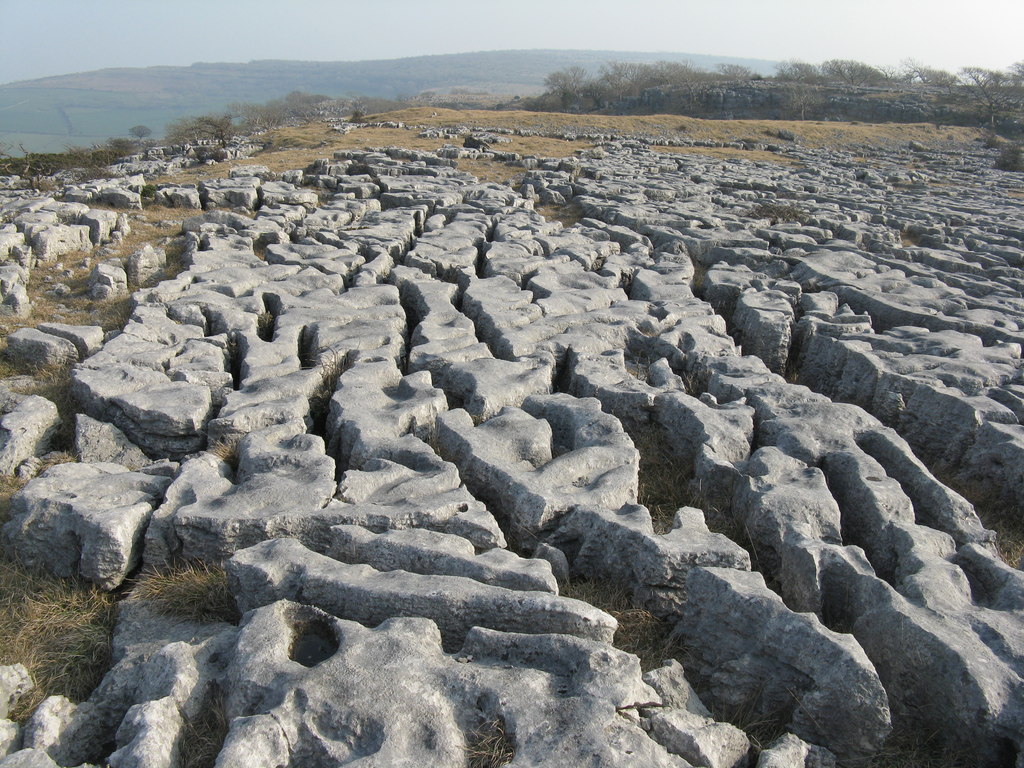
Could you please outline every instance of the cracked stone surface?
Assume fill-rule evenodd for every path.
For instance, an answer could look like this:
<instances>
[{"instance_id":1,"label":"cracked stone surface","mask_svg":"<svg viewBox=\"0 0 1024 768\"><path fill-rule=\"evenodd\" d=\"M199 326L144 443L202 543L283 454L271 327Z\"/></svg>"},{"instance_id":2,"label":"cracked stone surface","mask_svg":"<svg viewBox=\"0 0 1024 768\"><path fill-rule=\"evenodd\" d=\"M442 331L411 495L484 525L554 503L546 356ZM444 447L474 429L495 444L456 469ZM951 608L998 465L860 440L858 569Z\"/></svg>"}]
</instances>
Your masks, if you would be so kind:
<instances>
[{"instance_id":1,"label":"cracked stone surface","mask_svg":"<svg viewBox=\"0 0 1024 768\"><path fill-rule=\"evenodd\" d=\"M940 751L967 750L982 768L1024 768L1024 577L985 515L1024 504L1024 221L1021 181L992 169L986 149L873 149L857 162L841 150L773 147L794 164L657 151L655 138L592 137L600 146L568 158L527 158L493 149L500 132L474 148L430 128L437 152L390 147L333 152L299 171L240 164L224 178L156 185L157 203L183 209L179 272L165 277L169 241L136 251L119 267L95 257L98 290L133 288L130 320L118 331L46 322L8 335L8 356L24 369L69 365L77 460L48 468L14 495L2 545L29 564L117 591L139 571L195 561L226 567L239 625L169 618L141 599L120 602L112 668L85 702L48 697L21 727L0 723L0 766L175 766L190 728L221 711L227 727L217 766L466 765L467 751L488 735L513 752L512 766L863 766L895 736L929 736ZM32 319L27 293L35 266L123 239L130 218L93 204L136 210L145 177L132 175L68 188L62 198L0 188L0 311ZM2 394L2 472L35 473L50 449L57 408L11 384ZM663 659L640 658L620 649L637 617L665 637ZM458 167L463 158L505 164L517 187L479 180ZM161 175L201 160L166 155L124 165L125 173ZM740 729L756 719L784 735L760 748ZM798 207L801 221L757 218L760 202ZM6 702L29 684L12 666L0 679ZM533 210L539 204L573 207L569 227ZM577 600L581 585L626 596Z\"/></svg>"}]
</instances>

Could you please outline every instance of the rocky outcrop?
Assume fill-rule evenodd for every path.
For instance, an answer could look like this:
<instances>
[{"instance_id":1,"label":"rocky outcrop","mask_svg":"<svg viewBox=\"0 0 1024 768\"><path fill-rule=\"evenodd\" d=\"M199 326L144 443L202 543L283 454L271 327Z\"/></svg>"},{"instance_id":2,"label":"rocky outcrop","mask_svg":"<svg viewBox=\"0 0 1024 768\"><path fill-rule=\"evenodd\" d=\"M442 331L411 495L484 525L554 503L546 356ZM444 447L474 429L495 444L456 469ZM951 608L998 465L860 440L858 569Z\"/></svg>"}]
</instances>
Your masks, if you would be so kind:
<instances>
[{"instance_id":1,"label":"rocky outcrop","mask_svg":"<svg viewBox=\"0 0 1024 768\"><path fill-rule=\"evenodd\" d=\"M70 366L78 461L51 467L14 496L2 543L30 565L121 591L140 566L159 570L189 560L225 566L241 624L169 620L140 598L121 601L112 668L86 702L48 697L22 728L0 729L14 764L175 765L194 727L221 709L228 727L217 765L465 765L469 753L490 743L509 764L660 766L859 766L891 747L890 734L928 736L941 751L967 750L985 768L1019 765L1023 748L1021 575L969 499L1012 507L1022 500L1024 222L984 157L897 148L856 163L839 152L786 147L801 166L656 152L642 142L612 141L568 159L496 155L490 139L475 148L350 150L280 174L252 165L190 187L162 186L158 200L196 211L183 224L182 271L163 280L160 250L140 250L120 266L97 263L96 289L133 287L131 320L117 332L51 323L9 334L8 353L26 367ZM34 258L50 258L85 237L91 247L125 228L87 207L101 198L131 207L133 181L120 192L82 187L65 200L0 200L3 304L18 310ZM55 422L47 400L4 396L7 472L38 465ZM465 156L520 162L521 185L484 184L456 167ZM632 621L667 636L657 659L623 652ZM568 228L533 211L535 202L576 205L585 216ZM787 735L757 748L740 728L756 720ZM618 597L582 602L580 582Z\"/></svg>"}]
</instances>

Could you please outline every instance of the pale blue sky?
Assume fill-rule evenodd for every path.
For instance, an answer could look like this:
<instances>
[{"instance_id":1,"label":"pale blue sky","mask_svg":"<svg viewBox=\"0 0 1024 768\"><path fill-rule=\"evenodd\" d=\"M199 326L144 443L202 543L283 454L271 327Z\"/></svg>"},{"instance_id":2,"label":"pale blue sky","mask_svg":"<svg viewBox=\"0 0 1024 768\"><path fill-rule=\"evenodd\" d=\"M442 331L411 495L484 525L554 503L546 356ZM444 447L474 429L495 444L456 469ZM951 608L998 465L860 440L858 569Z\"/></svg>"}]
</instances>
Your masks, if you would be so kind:
<instances>
[{"instance_id":1,"label":"pale blue sky","mask_svg":"<svg viewBox=\"0 0 1024 768\"><path fill-rule=\"evenodd\" d=\"M0 27L7 31L0 52L0 82L123 66L185 65L200 61L247 61L255 59L359 60L487 50L551 48L681 52L780 60L796 58L817 63L828 58L852 58L878 65L894 65L907 58L950 70L969 64L999 69L1024 59L1024 0L843 0L631 0L377 0L373 2L343 0L0 0Z\"/></svg>"}]
</instances>

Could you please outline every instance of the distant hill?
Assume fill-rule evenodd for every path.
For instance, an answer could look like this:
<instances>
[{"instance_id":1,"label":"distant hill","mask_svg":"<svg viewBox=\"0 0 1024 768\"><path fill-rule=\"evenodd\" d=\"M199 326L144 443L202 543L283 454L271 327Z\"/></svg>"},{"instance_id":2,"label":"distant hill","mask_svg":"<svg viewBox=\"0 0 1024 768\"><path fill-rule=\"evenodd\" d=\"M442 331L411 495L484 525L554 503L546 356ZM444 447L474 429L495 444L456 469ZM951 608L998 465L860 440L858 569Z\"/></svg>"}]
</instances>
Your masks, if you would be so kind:
<instances>
[{"instance_id":1,"label":"distant hill","mask_svg":"<svg viewBox=\"0 0 1024 768\"><path fill-rule=\"evenodd\" d=\"M363 96L390 98L415 95L425 91L448 92L459 88L501 95L533 95L540 92L546 75L569 66L581 66L594 72L606 61L689 61L709 69L720 63L741 64L764 74L773 73L775 61L678 53L653 53L602 51L526 50L455 54L353 62L255 61L247 63L197 63L187 67L158 67L106 69L0 85L0 144L36 151L58 151L69 145L88 145L115 136L127 136L130 126L146 124L159 136L168 122L190 115L213 111L237 101L264 102L297 90L336 97Z\"/></svg>"}]
</instances>

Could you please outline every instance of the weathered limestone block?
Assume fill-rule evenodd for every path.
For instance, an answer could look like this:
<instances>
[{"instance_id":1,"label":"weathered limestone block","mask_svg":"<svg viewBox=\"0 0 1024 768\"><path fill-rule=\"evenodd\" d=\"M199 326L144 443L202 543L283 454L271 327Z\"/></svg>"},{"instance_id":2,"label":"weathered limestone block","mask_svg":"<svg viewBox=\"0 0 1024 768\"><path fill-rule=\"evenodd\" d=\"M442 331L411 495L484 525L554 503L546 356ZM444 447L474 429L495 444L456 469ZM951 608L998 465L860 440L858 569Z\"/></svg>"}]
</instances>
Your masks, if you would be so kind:
<instances>
[{"instance_id":1,"label":"weathered limestone block","mask_svg":"<svg viewBox=\"0 0 1024 768\"><path fill-rule=\"evenodd\" d=\"M410 434L387 443L377 443L359 469L348 469L339 484L336 497L330 504L330 512L340 522L359 525L373 531L402 530L415 527L455 534L468 540L479 550L505 546L504 536L490 512L467 491L455 466L443 460L425 443Z\"/></svg>"},{"instance_id":2,"label":"weathered limestone block","mask_svg":"<svg viewBox=\"0 0 1024 768\"><path fill-rule=\"evenodd\" d=\"M247 210L255 210L259 203L259 189L262 181L257 177L241 177L230 179L208 179L199 183L199 193L205 209L218 208L239 208Z\"/></svg>"},{"instance_id":3,"label":"weathered limestone block","mask_svg":"<svg viewBox=\"0 0 1024 768\"><path fill-rule=\"evenodd\" d=\"M60 416L55 405L43 397L32 395L20 400L14 407L0 418L0 474L13 475L21 463L35 456L40 456L50 451L50 441L60 424Z\"/></svg>"},{"instance_id":4,"label":"weathered limestone block","mask_svg":"<svg viewBox=\"0 0 1024 768\"><path fill-rule=\"evenodd\" d=\"M301 421L261 429L242 438L237 447L238 465L235 471L209 454L188 460L167 493L167 500L157 512L147 534L146 561L156 564L176 557L222 563L235 551L276 536L293 536L312 544L321 551L329 545L329 526L346 521L325 509L335 490L335 463L324 452L323 439L305 432Z\"/></svg>"},{"instance_id":5,"label":"weathered limestone block","mask_svg":"<svg viewBox=\"0 0 1024 768\"><path fill-rule=\"evenodd\" d=\"M416 616L428 618L436 623L447 648L457 650L473 626L531 633L553 632L609 642L617 625L612 617L586 603L545 593L508 590L461 577L413 574L402 571L381 572L365 565L347 565L307 549L294 539L278 538L237 552L227 563L230 587L242 612L280 600L296 600L315 606L335 616L374 626L391 617Z\"/></svg>"},{"instance_id":6,"label":"weathered limestone block","mask_svg":"<svg viewBox=\"0 0 1024 768\"><path fill-rule=\"evenodd\" d=\"M794 317L793 305L785 294L776 290L747 291L740 295L733 318L733 323L744 354L751 354L761 358L772 372L782 374L785 370L789 355Z\"/></svg>"},{"instance_id":7,"label":"weathered limestone block","mask_svg":"<svg viewBox=\"0 0 1024 768\"><path fill-rule=\"evenodd\" d=\"M522 328L543 317L543 311L533 301L533 292L522 290L518 284L505 276L484 279L471 279L464 290L461 311L474 322L480 339L488 343L494 343L500 335L501 331L508 328Z\"/></svg>"},{"instance_id":8,"label":"weathered limestone block","mask_svg":"<svg viewBox=\"0 0 1024 768\"><path fill-rule=\"evenodd\" d=\"M809 465L821 466L845 516L849 505L851 530L865 537L861 544L884 539L885 531L879 528L880 521L898 518L912 522L917 519L950 535L959 543L990 542L993 535L984 528L968 502L941 484L914 455L905 441L855 405L833 402L802 387L777 383L744 390L758 420L758 443L773 446ZM851 504L844 504L843 494L848 494Z\"/></svg>"},{"instance_id":9,"label":"weathered limestone block","mask_svg":"<svg viewBox=\"0 0 1024 768\"><path fill-rule=\"evenodd\" d=\"M311 211L316 209L319 204L319 197L316 191L311 189L302 189L286 182L278 181L268 181L264 180L261 186L262 201L264 205L302 205Z\"/></svg>"},{"instance_id":10,"label":"weathered limestone block","mask_svg":"<svg viewBox=\"0 0 1024 768\"><path fill-rule=\"evenodd\" d=\"M151 245L147 244L140 249L135 251L127 257L125 267L128 283L133 286L137 287L162 274L167 264L166 252L161 248L155 248Z\"/></svg>"},{"instance_id":11,"label":"weathered limestone block","mask_svg":"<svg viewBox=\"0 0 1024 768\"><path fill-rule=\"evenodd\" d=\"M18 365L30 368L67 365L79 360L79 354L75 345L66 339L34 328L21 328L8 335L7 355Z\"/></svg>"},{"instance_id":12,"label":"weathered limestone block","mask_svg":"<svg viewBox=\"0 0 1024 768\"><path fill-rule=\"evenodd\" d=\"M630 372L622 350L611 350L601 353L584 353L571 349L567 357L567 368L569 372L569 392L578 397L593 397L599 400L604 410L617 418L629 434L635 436L652 430L655 399L659 393L659 389ZM641 375L647 372L634 369Z\"/></svg>"},{"instance_id":13,"label":"weathered limestone block","mask_svg":"<svg viewBox=\"0 0 1024 768\"><path fill-rule=\"evenodd\" d=\"M331 529L332 543L326 554L342 562L368 565L379 571L401 570L413 573L458 576L509 589L541 591L557 594L558 588L549 563L545 560L522 558L505 549L494 548L477 555L474 546L468 539L450 534L420 529L388 530L381 533L374 533L360 526L342 525Z\"/></svg>"},{"instance_id":14,"label":"weathered limestone block","mask_svg":"<svg viewBox=\"0 0 1024 768\"><path fill-rule=\"evenodd\" d=\"M1024 430L1018 425L986 422L978 431L976 440L965 455L963 465L957 470L958 477L970 486L984 489L1005 503L1016 504L1019 499L1024 498L1024 465L1020 462L1024 452Z\"/></svg>"},{"instance_id":15,"label":"weathered limestone block","mask_svg":"<svg viewBox=\"0 0 1024 768\"><path fill-rule=\"evenodd\" d=\"M128 294L128 279L124 269L118 264L106 262L101 262L94 267L89 278L88 288L90 299L101 300L120 297Z\"/></svg>"},{"instance_id":16,"label":"weathered limestone block","mask_svg":"<svg viewBox=\"0 0 1024 768\"><path fill-rule=\"evenodd\" d=\"M37 709L25 727L25 746L44 751L60 765L96 764L126 766L168 766L190 731L194 734L204 718L216 714L215 689L223 675L238 630L224 623L198 622L163 615L146 601L128 600L120 604L113 640L113 665L85 702L73 704L63 697L50 697Z\"/></svg>"},{"instance_id":17,"label":"weathered limestone block","mask_svg":"<svg viewBox=\"0 0 1024 768\"><path fill-rule=\"evenodd\" d=\"M302 244L288 243L268 245L265 254L265 258L268 264L282 264L300 266L311 266L326 274L335 274L343 276L346 284L351 284L353 277L366 260L354 245L346 248L317 244Z\"/></svg>"},{"instance_id":18,"label":"weathered limestone block","mask_svg":"<svg viewBox=\"0 0 1024 768\"><path fill-rule=\"evenodd\" d=\"M94 419L84 414L76 414L75 421L74 450L82 463L117 463L131 470L136 470L150 463L150 460L140 448L131 442L123 432L111 424Z\"/></svg>"},{"instance_id":19,"label":"weathered limestone block","mask_svg":"<svg viewBox=\"0 0 1024 768\"><path fill-rule=\"evenodd\" d=\"M742 768L750 763L746 760L751 745L741 730L729 724L715 721L685 677L683 667L673 658L664 662L662 666L646 672L642 679L655 690L662 699L662 707L643 710L643 714L649 718L651 736L674 754L679 755L695 765L718 766L729 768Z\"/></svg>"},{"instance_id":20,"label":"weathered limestone block","mask_svg":"<svg viewBox=\"0 0 1024 768\"><path fill-rule=\"evenodd\" d=\"M551 392L554 362L542 356L514 361L502 360L491 358L480 358L462 362L454 362L438 371L435 382L445 393L454 407L463 408L476 420L485 420L495 415L506 406L519 406L530 395Z\"/></svg>"},{"instance_id":21,"label":"weathered limestone block","mask_svg":"<svg viewBox=\"0 0 1024 768\"><path fill-rule=\"evenodd\" d=\"M697 566L710 566L750 570L750 559L748 553L723 535L710 532L705 523L703 513L694 507L677 510L672 530L660 535L655 533L649 512L643 506L627 505L617 510L577 507L560 520L557 529L546 537L546 542L564 552L568 558L571 575L619 584L631 588L636 602L659 616L679 616L687 598L686 582L688 571Z\"/></svg>"},{"instance_id":22,"label":"weathered limestone block","mask_svg":"<svg viewBox=\"0 0 1024 768\"><path fill-rule=\"evenodd\" d=\"M741 399L719 405L709 393L698 399L680 391L659 393L654 402L654 417L673 453L684 466L692 467L694 488L709 504L720 505L728 500L737 475L736 464L746 460L749 455L754 432L753 410Z\"/></svg>"},{"instance_id":23,"label":"weathered limestone block","mask_svg":"<svg viewBox=\"0 0 1024 768\"><path fill-rule=\"evenodd\" d=\"M79 360L83 360L95 353L103 346L104 330L99 326L81 326L47 322L49 323L41 323L36 327L39 331L68 340L74 344L77 351Z\"/></svg>"},{"instance_id":24,"label":"weathered limestone block","mask_svg":"<svg viewBox=\"0 0 1024 768\"><path fill-rule=\"evenodd\" d=\"M108 757L110 768L172 768L179 763L181 747L184 739L184 722L176 703L170 696L134 705L129 709L116 732L118 742L124 745Z\"/></svg>"},{"instance_id":25,"label":"weathered limestone block","mask_svg":"<svg viewBox=\"0 0 1024 768\"><path fill-rule=\"evenodd\" d=\"M732 502L732 515L743 524L756 545L759 569L770 576L777 578L790 549L797 548L807 539L839 545L843 544L840 509L832 495L821 470L785 455L773 446L757 449L743 468L741 477L735 487ZM784 584L784 595L788 592L789 584Z\"/></svg>"},{"instance_id":26,"label":"weathered limestone block","mask_svg":"<svg viewBox=\"0 0 1024 768\"><path fill-rule=\"evenodd\" d=\"M123 187L117 186L108 186L98 190L95 195L95 201L101 204L110 205L111 207L138 210L142 210L141 194Z\"/></svg>"},{"instance_id":27,"label":"weathered limestone block","mask_svg":"<svg viewBox=\"0 0 1024 768\"><path fill-rule=\"evenodd\" d=\"M59 768L58 764L51 759L43 749L24 748L12 753L0 761L1 768Z\"/></svg>"},{"instance_id":28,"label":"weathered limestone block","mask_svg":"<svg viewBox=\"0 0 1024 768\"><path fill-rule=\"evenodd\" d=\"M650 720L650 736L663 746L672 754L680 756L695 765L701 765L710 768L739 768L748 765L747 755L750 748L750 743L743 731L729 724L716 722L709 716L703 716L684 710L670 709L654 713Z\"/></svg>"},{"instance_id":29,"label":"weathered limestone block","mask_svg":"<svg viewBox=\"0 0 1024 768\"><path fill-rule=\"evenodd\" d=\"M148 521L171 481L167 474L173 472L174 464L157 465L146 473L132 472L117 464L85 464L71 463L51 467L11 499L11 519L3 528L4 547L28 564L45 568L60 577L80 576L105 589L116 588L140 560L142 539Z\"/></svg>"},{"instance_id":30,"label":"weathered limestone block","mask_svg":"<svg viewBox=\"0 0 1024 768\"><path fill-rule=\"evenodd\" d=\"M30 239L33 251L38 258L44 261L49 261L71 252L88 250L92 248L89 225L63 225L55 224L33 231Z\"/></svg>"},{"instance_id":31,"label":"weathered limestone block","mask_svg":"<svg viewBox=\"0 0 1024 768\"><path fill-rule=\"evenodd\" d=\"M1020 612L1024 602L1024 576L975 544L964 545L956 553L950 538L919 526L904 529L901 546L902 571L894 587L873 575L863 559L829 557L820 568L826 612L849 628L872 661L889 694L894 720L905 727L940 734L939 740L954 749L972 751L980 766L1008 765L1023 749L1024 700L1020 686Z\"/></svg>"},{"instance_id":32,"label":"weathered limestone block","mask_svg":"<svg viewBox=\"0 0 1024 768\"><path fill-rule=\"evenodd\" d=\"M404 376L391 360L375 362L361 362L342 374L331 400L327 423L330 453L338 456L342 466L357 465L371 452L375 443L388 442L405 434L411 434L430 443L434 436L436 416L448 409L444 393L432 386L430 374L425 371Z\"/></svg>"},{"instance_id":33,"label":"weathered limestone block","mask_svg":"<svg viewBox=\"0 0 1024 768\"><path fill-rule=\"evenodd\" d=\"M170 457L177 460L206 446L206 426L213 412L212 396L209 388L202 385L176 381L161 386L139 390L112 398L109 404L114 413L112 422L149 455L155 457Z\"/></svg>"},{"instance_id":34,"label":"weathered limestone block","mask_svg":"<svg viewBox=\"0 0 1024 768\"><path fill-rule=\"evenodd\" d=\"M34 688L34 684L28 671L21 663L0 667L0 718L7 718L12 708L16 706L23 695Z\"/></svg>"},{"instance_id":35,"label":"weathered limestone block","mask_svg":"<svg viewBox=\"0 0 1024 768\"><path fill-rule=\"evenodd\" d=\"M759 756L756 768L835 768L836 763L834 755L825 748L809 744L793 734L788 733L775 740L764 749Z\"/></svg>"},{"instance_id":36,"label":"weathered limestone block","mask_svg":"<svg viewBox=\"0 0 1024 768\"><path fill-rule=\"evenodd\" d=\"M94 209L90 209L87 213L83 214L77 223L88 226L90 230L90 240L95 245L108 244L117 230L118 218L117 212L113 211Z\"/></svg>"},{"instance_id":37,"label":"weathered limestone block","mask_svg":"<svg viewBox=\"0 0 1024 768\"><path fill-rule=\"evenodd\" d=\"M534 398L531 406L545 418L532 418L526 411L509 407L476 428L469 414L462 410L449 411L438 418L438 436L441 455L455 462L468 488L494 511L512 532L513 538L530 537L552 526L574 506L589 505L614 509L636 501L639 456L614 417L602 413L598 402L562 395Z\"/></svg>"},{"instance_id":38,"label":"weathered limestone block","mask_svg":"<svg viewBox=\"0 0 1024 768\"><path fill-rule=\"evenodd\" d=\"M691 670L696 674L702 694L715 707L729 711L740 706L785 724L794 734L832 750L841 761L860 759L876 753L891 729L887 695L873 666L859 645L848 635L837 634L825 628L812 616L790 612L779 597L767 588L760 574L730 569L696 568L688 576L689 598L675 632L693 654Z\"/></svg>"},{"instance_id":39,"label":"weathered limestone block","mask_svg":"<svg viewBox=\"0 0 1024 768\"><path fill-rule=\"evenodd\" d=\"M202 206L199 190L194 187L186 186L165 185L157 189L155 199L155 204L167 207L201 210Z\"/></svg>"},{"instance_id":40,"label":"weathered limestone block","mask_svg":"<svg viewBox=\"0 0 1024 768\"><path fill-rule=\"evenodd\" d=\"M256 430L297 421L311 425L310 399L323 384L323 373L316 370L299 370L297 357L292 361L286 361L282 368L288 372L243 363L243 375L248 373L241 388L227 393L224 405L208 425L209 446L221 442L231 443Z\"/></svg>"},{"instance_id":41,"label":"weathered limestone block","mask_svg":"<svg viewBox=\"0 0 1024 768\"><path fill-rule=\"evenodd\" d=\"M92 367L107 350L99 354L92 357L85 366L78 366L73 369L71 377L71 392L73 397L85 413L101 421L112 422L120 410L113 402L116 398L142 390L166 387L169 381L165 374L153 369L125 363L113 363L99 367Z\"/></svg>"},{"instance_id":42,"label":"weathered limestone block","mask_svg":"<svg viewBox=\"0 0 1024 768\"><path fill-rule=\"evenodd\" d=\"M500 723L519 762L557 766L579 766L591 761L609 768L630 768L639 764L656 768L683 768L689 763L670 755L644 732L635 717L620 714L638 703L659 700L656 693L641 682L636 659L602 644L563 635L518 634L473 628L455 657L442 653L439 630L424 618L395 618L373 629L332 617L308 607L280 601L250 614L242 627L227 678L227 714L232 724L218 762L224 768L264 768L287 764L301 755L320 754L333 765L367 758L381 765L463 766L475 733L497 736L494 723ZM319 653L298 656L292 640L319 649ZM344 739L330 737L342 716L347 735ZM336 707L339 698L346 702L344 717ZM401 669L387 660L402 658Z\"/></svg>"},{"instance_id":43,"label":"weathered limestone block","mask_svg":"<svg viewBox=\"0 0 1024 768\"><path fill-rule=\"evenodd\" d=\"M27 290L28 274L25 268L15 265L0 266L0 315L5 315L17 317L27 317L31 312L32 305Z\"/></svg>"},{"instance_id":44,"label":"weathered limestone block","mask_svg":"<svg viewBox=\"0 0 1024 768\"><path fill-rule=\"evenodd\" d=\"M24 232L13 231L13 227L9 230L6 225L5 227L0 228L0 259L8 259L16 250L22 248L27 244Z\"/></svg>"}]
</instances>

